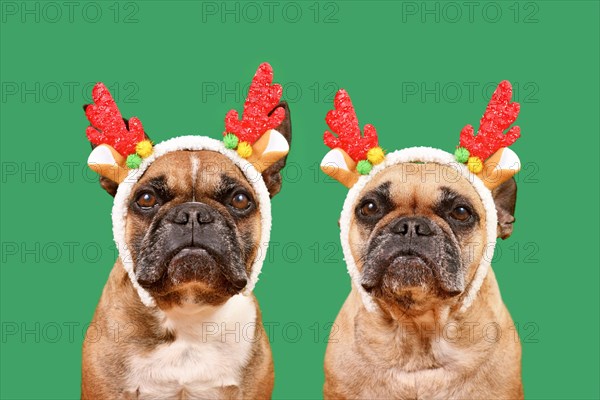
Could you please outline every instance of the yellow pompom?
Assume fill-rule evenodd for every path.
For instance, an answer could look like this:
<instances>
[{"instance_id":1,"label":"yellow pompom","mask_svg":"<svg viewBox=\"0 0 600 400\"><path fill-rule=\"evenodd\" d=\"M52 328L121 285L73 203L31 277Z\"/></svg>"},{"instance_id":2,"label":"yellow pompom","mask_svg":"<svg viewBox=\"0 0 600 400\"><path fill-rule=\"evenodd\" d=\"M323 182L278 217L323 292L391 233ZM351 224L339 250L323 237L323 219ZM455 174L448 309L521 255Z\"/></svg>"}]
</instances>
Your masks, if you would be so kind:
<instances>
[{"instance_id":1,"label":"yellow pompom","mask_svg":"<svg viewBox=\"0 0 600 400\"><path fill-rule=\"evenodd\" d=\"M237 151L239 155L243 158L247 158L251 156L252 154L252 149L251 145L247 142L243 141L238 143Z\"/></svg>"},{"instance_id":2,"label":"yellow pompom","mask_svg":"<svg viewBox=\"0 0 600 400\"><path fill-rule=\"evenodd\" d=\"M481 172L483 169L483 164L479 157L469 157L467 162L467 166L470 171L476 174Z\"/></svg>"},{"instance_id":3,"label":"yellow pompom","mask_svg":"<svg viewBox=\"0 0 600 400\"><path fill-rule=\"evenodd\" d=\"M149 140L144 140L139 142L138 142L136 146L136 152L140 157L145 158L151 155L153 151L153 146L151 141Z\"/></svg>"},{"instance_id":4,"label":"yellow pompom","mask_svg":"<svg viewBox=\"0 0 600 400\"><path fill-rule=\"evenodd\" d=\"M383 150L379 147L375 147L370 149L367 153L367 158L370 163L371 161L371 164L376 165L384 161L385 156Z\"/></svg>"}]
</instances>

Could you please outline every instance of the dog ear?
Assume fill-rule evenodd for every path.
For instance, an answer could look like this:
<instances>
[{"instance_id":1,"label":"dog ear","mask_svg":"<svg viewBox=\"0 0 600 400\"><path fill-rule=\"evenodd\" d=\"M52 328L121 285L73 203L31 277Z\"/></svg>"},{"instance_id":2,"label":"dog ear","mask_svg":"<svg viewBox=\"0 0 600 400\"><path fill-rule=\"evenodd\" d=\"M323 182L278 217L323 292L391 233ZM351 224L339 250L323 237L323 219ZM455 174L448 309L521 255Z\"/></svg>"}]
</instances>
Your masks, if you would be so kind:
<instances>
[{"instance_id":1,"label":"dog ear","mask_svg":"<svg viewBox=\"0 0 600 400\"><path fill-rule=\"evenodd\" d=\"M511 178L492 190L492 195L494 200L498 218L497 237L504 239L508 238L512 233L515 220L515 211L517 192L517 185L515 179Z\"/></svg>"},{"instance_id":2,"label":"dog ear","mask_svg":"<svg viewBox=\"0 0 600 400\"><path fill-rule=\"evenodd\" d=\"M99 181L102 188L109 194L113 197L115 197L117 191L118 185L119 184L115 182L106 177L100 176Z\"/></svg>"},{"instance_id":3,"label":"dog ear","mask_svg":"<svg viewBox=\"0 0 600 400\"><path fill-rule=\"evenodd\" d=\"M275 162L262 172L262 176L269 192L271 198L281 191L282 181L281 171L284 167L287 159L287 155ZM287 102L282 101L268 114L271 115L279 106L285 110L285 117L281 124L275 128L286 140L291 148L291 141L292 133L290 111Z\"/></svg>"}]
</instances>

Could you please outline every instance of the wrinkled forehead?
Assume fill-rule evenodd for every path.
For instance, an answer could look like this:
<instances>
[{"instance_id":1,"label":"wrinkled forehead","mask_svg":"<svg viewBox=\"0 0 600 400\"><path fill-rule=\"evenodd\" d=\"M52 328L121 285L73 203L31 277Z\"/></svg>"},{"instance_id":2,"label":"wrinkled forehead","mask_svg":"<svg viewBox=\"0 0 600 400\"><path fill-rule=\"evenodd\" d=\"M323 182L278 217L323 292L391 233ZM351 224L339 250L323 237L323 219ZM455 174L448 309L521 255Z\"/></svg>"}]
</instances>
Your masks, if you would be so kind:
<instances>
[{"instance_id":1,"label":"wrinkled forehead","mask_svg":"<svg viewBox=\"0 0 600 400\"><path fill-rule=\"evenodd\" d=\"M191 151L182 150L168 153L158 158L152 163L138 182L136 187L160 181L177 193L185 193L193 188L200 193L213 193L226 184L235 184L243 186L249 190L253 190L242 172L229 158L217 152L207 150Z\"/></svg>"},{"instance_id":2,"label":"wrinkled forehead","mask_svg":"<svg viewBox=\"0 0 600 400\"><path fill-rule=\"evenodd\" d=\"M482 205L480 198L476 190L470 182L456 170L450 166L431 162L429 163L401 163L386 168L373 177L364 188L361 194L379 190L385 190L391 198L399 202L408 202L416 199L436 201L450 189L469 199L474 204Z\"/></svg>"}]
</instances>

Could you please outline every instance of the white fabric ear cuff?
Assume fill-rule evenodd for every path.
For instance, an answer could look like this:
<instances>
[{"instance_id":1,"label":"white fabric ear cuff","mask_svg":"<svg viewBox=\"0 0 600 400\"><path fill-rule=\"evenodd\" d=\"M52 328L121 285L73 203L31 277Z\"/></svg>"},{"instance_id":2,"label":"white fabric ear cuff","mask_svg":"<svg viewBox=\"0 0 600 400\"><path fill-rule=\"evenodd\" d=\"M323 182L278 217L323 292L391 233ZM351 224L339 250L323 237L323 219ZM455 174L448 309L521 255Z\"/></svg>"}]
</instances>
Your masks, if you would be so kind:
<instances>
[{"instance_id":1,"label":"white fabric ear cuff","mask_svg":"<svg viewBox=\"0 0 600 400\"><path fill-rule=\"evenodd\" d=\"M221 141L207 137L190 135L177 137L165 141L154 146L152 155L144 159L139 168L131 170L124 181L119 185L114 200L112 211L113 234L120 258L134 287L137 291L143 304L149 307L155 306L155 300L137 281L134 270L134 264L129 250L126 244L126 225L127 215L132 189L150 165L158 158L168 153L181 150L206 150L220 153L228 157L242 172L255 191L258 197L258 205L261 216L261 235L256 258L253 263L249 281L243 292L246 296L251 293L255 286L263 264L269 244L271 224L271 210L270 195L260 173L247 161L239 156L235 150L227 149Z\"/></svg>"},{"instance_id":2,"label":"white fabric ear cuff","mask_svg":"<svg viewBox=\"0 0 600 400\"><path fill-rule=\"evenodd\" d=\"M476 297L487 274L494 251L496 242L497 226L497 214L494 201L491 192L477 176L468 170L467 166L457 162L452 154L438 149L427 147L412 147L386 154L385 159L382 163L375 165L368 175L362 175L349 191L345 200L340 219L341 232L340 236L344 257L350 277L355 288L359 293L366 309L371 312L376 311L378 307L370 294L365 291L361 284L361 276L351 252L349 240L351 219L359 194L373 177L386 168L396 164L418 162L435 163L451 167L472 184L482 201L486 214L486 244L483 257L476 271L473 279L464 293L460 310L462 312L466 311Z\"/></svg>"}]
</instances>

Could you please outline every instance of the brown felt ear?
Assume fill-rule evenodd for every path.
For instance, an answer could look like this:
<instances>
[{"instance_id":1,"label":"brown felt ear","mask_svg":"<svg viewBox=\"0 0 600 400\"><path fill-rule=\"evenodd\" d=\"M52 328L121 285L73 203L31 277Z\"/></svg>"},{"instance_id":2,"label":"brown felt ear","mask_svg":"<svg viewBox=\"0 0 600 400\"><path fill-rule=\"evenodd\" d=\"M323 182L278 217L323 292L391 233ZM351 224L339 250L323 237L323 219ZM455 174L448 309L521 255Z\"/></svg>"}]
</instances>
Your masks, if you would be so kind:
<instances>
[{"instance_id":1,"label":"brown felt ear","mask_svg":"<svg viewBox=\"0 0 600 400\"><path fill-rule=\"evenodd\" d=\"M504 239L508 238L512 233L515 220L514 213L515 215L515 211L517 192L517 185L514 178L511 178L492 190L492 194L496 207L498 218L497 237Z\"/></svg>"},{"instance_id":2,"label":"brown felt ear","mask_svg":"<svg viewBox=\"0 0 600 400\"><path fill-rule=\"evenodd\" d=\"M287 159L287 155L275 162L262 172L262 176L265 182L271 198L281 191L282 181L281 171L284 167ZM275 128L287 141L291 149L291 141L292 133L290 111L287 102L282 101L268 114L271 115L279 106L285 109L285 118L279 126Z\"/></svg>"},{"instance_id":3,"label":"brown felt ear","mask_svg":"<svg viewBox=\"0 0 600 400\"><path fill-rule=\"evenodd\" d=\"M92 144L92 152L88 158L88 166L95 172L99 174L99 178L100 186L108 193L114 197L116 194L119 183L125 179L128 171L124 165L124 158L111 147L107 145L102 145L96 146ZM115 160L119 159L119 163Z\"/></svg>"}]
</instances>

